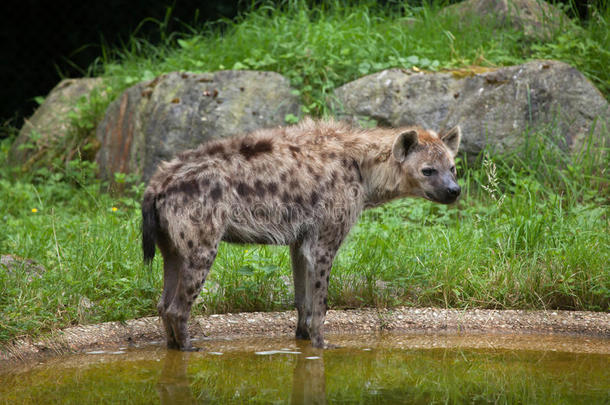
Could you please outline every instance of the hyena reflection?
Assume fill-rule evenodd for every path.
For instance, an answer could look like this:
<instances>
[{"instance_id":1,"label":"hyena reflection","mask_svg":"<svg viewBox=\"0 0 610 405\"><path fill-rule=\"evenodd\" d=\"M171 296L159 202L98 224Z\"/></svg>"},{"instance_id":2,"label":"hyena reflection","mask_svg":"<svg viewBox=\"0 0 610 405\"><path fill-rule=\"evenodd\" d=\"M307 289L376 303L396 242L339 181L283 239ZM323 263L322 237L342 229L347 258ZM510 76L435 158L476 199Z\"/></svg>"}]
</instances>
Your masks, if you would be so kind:
<instances>
[{"instance_id":1,"label":"hyena reflection","mask_svg":"<svg viewBox=\"0 0 610 405\"><path fill-rule=\"evenodd\" d=\"M340 245L363 209L400 197L420 197L446 204L454 202L460 194L454 163L461 136L458 126L440 134L420 128L374 129L356 129L344 123L306 119L298 125L257 131L241 137L211 142L180 154L173 160L161 164L145 192L142 207L144 260L150 262L158 245L164 260L164 286L158 309L166 330L168 347L184 350L192 349L186 326L192 304L200 291L216 255L219 242L290 245L298 320L295 337L311 340L314 347L324 347L323 328L327 307L327 290L333 260Z\"/></svg>"}]
</instances>

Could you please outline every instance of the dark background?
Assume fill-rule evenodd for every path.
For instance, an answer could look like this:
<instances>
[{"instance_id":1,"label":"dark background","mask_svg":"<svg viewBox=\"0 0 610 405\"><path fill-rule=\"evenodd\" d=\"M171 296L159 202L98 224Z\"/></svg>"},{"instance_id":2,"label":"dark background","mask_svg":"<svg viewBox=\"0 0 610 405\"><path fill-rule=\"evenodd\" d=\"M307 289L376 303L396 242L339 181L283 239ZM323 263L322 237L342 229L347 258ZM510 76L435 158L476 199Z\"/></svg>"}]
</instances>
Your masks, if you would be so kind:
<instances>
[{"instance_id":1,"label":"dark background","mask_svg":"<svg viewBox=\"0 0 610 405\"><path fill-rule=\"evenodd\" d=\"M240 12L247 10L256 0L110 0L101 1L25 0L0 0L0 75L2 79L0 89L0 126L21 127L24 118L32 114L37 105L33 98L37 96L46 96L62 77L80 77L85 75L89 66L100 56L103 42L114 48L125 42L141 23L148 18L163 21L169 6L172 10L167 31L181 30L182 22L195 26L224 17L233 18ZM158 24L150 22L142 24L137 35L154 42L159 40ZM587 17L586 2L577 2L581 18ZM396 4L398 0L386 0L379 3L390 2ZM421 3L421 0L411 0L410 3Z\"/></svg>"},{"instance_id":2,"label":"dark background","mask_svg":"<svg viewBox=\"0 0 610 405\"><path fill-rule=\"evenodd\" d=\"M232 18L237 15L238 1L173 0L107 0L103 1L11 0L0 0L0 75L1 79L0 94L0 125L7 124L20 127L24 118L32 114L37 104L33 98L37 96L44 96L64 77L83 77L91 63L100 56L102 41L114 48L126 40L147 17L163 21L168 7L172 9L168 32L181 29L181 21L191 25L209 20L216 20L222 17ZM159 40L159 25L148 21L142 25L138 33L154 42Z\"/></svg>"}]
</instances>

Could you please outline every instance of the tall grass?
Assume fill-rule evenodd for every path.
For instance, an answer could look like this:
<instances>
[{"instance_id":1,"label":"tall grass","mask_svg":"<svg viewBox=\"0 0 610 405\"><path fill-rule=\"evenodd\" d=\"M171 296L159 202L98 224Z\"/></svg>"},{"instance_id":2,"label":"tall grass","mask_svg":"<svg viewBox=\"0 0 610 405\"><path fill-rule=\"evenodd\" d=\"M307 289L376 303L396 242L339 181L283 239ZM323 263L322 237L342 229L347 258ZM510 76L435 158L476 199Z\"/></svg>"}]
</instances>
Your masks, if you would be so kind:
<instances>
[{"instance_id":1,"label":"tall grass","mask_svg":"<svg viewBox=\"0 0 610 405\"><path fill-rule=\"evenodd\" d=\"M609 6L596 10L584 29L569 21L563 21L557 36L547 41L525 38L523 32L507 27L499 30L492 21L473 15L466 20L450 15L439 15L440 3L424 3L419 7L382 7L373 2L325 2L320 6L310 6L302 1L290 1L281 6L262 5L231 21L225 20L196 27L185 25L184 32L161 35L164 41L159 45L134 36L120 49L106 49L96 65L98 72L110 79L120 88L172 71L202 72L229 69L248 69L276 71L288 77L293 85L302 95L305 113L328 114L326 99L333 89L360 76L391 67L437 70L472 65L496 66L521 63L532 58L550 57L575 64L608 95L610 78L607 69L610 47L607 30ZM163 30L167 23L158 20L159 29Z\"/></svg>"},{"instance_id":2,"label":"tall grass","mask_svg":"<svg viewBox=\"0 0 610 405\"><path fill-rule=\"evenodd\" d=\"M106 79L107 86L86 105L80 105L72 126L75 130L65 138L67 143L58 143L49 156L73 156L76 150L89 155L98 147L92 129L97 125L106 106L127 87L171 71L207 72L228 69L246 69L276 71L289 78L295 92L300 95L302 103L301 115L333 115L328 102L336 88L361 76L388 68L415 68L427 71L469 67L473 65L489 67L518 64L533 59L550 58L564 61L575 66L594 82L607 98L610 93L610 40L608 32L609 5L606 1L591 7L591 17L584 23L562 20L550 38L536 40L511 27L500 27L491 19L471 15L463 18L448 14L438 14L444 2L422 2L417 8L406 3L390 3L384 7L372 1L350 2L331 0L313 6L304 1L287 1L278 6L267 2L254 2L252 8L233 20L223 20L200 25L182 23L182 31L168 32L171 8L162 20L146 19L141 25L151 24L158 27L159 42L152 42L135 34L119 48L102 47L101 55L89 69L90 75L98 75ZM291 124L298 118L288 115L287 120Z\"/></svg>"},{"instance_id":3,"label":"tall grass","mask_svg":"<svg viewBox=\"0 0 610 405\"><path fill-rule=\"evenodd\" d=\"M400 200L365 212L343 245L334 264L329 296L331 308L405 305L468 308L498 308L610 310L610 234L608 180L608 149L597 147L568 158L549 146L544 133L535 133L530 147L538 156L534 159L524 159L525 153L502 156L486 154L482 166L460 168L464 196L458 204L448 207L421 200ZM0 272L0 340L72 324L124 319L155 314L155 304L162 288L161 261L158 254L150 272L141 262L139 224L139 186L132 190L132 197L115 197L98 191L103 185L93 178L90 165L74 166L59 179L56 173L37 172L29 181L0 179L4 231L0 237L0 251L35 260L47 270L39 274L27 270L28 266ZM222 245L210 276L193 313L203 313L291 309L293 297L289 255L285 247ZM3 160L8 151L4 141Z\"/></svg>"}]
</instances>

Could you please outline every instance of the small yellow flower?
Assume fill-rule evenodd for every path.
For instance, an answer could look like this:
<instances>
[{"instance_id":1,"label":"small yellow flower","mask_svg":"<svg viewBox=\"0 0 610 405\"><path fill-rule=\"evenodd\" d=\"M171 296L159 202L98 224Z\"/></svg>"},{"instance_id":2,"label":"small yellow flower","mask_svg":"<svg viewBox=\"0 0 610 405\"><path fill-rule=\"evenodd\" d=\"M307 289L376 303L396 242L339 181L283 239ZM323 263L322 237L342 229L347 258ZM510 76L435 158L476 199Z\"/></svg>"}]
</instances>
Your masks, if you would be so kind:
<instances>
[{"instance_id":1,"label":"small yellow flower","mask_svg":"<svg viewBox=\"0 0 610 405\"><path fill-rule=\"evenodd\" d=\"M32 208L31 211L33 213L37 213L38 211L38 209L36 208Z\"/></svg>"},{"instance_id":2,"label":"small yellow flower","mask_svg":"<svg viewBox=\"0 0 610 405\"><path fill-rule=\"evenodd\" d=\"M117 207L113 207L111 208L112 212L114 212L118 211L118 208Z\"/></svg>"}]
</instances>

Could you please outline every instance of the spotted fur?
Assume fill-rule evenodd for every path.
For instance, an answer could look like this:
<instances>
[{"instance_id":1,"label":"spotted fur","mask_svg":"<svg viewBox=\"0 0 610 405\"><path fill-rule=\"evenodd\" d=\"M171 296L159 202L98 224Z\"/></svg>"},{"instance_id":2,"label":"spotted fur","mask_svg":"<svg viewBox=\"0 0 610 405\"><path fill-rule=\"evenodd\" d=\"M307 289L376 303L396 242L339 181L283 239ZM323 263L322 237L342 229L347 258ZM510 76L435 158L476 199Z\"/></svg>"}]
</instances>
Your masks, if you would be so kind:
<instances>
[{"instance_id":1,"label":"spotted fur","mask_svg":"<svg viewBox=\"0 0 610 405\"><path fill-rule=\"evenodd\" d=\"M239 137L203 144L199 148L181 153L177 158L161 164L146 189L142 206L143 228L142 242L145 261L151 262L158 245L164 260L164 287L158 310L166 328L168 346L184 350L192 349L186 325L191 306L199 293L215 258L219 242L290 245L298 320L296 331L297 338L311 339L314 347L324 347L323 325L327 308L327 293L332 264L338 249L363 209L400 197L421 197L443 203L453 203L459 194L453 159L459 146L460 130L455 128L439 136L435 132L418 128L377 129L361 130L340 122L305 119L300 125L261 130Z\"/></svg>"}]
</instances>

